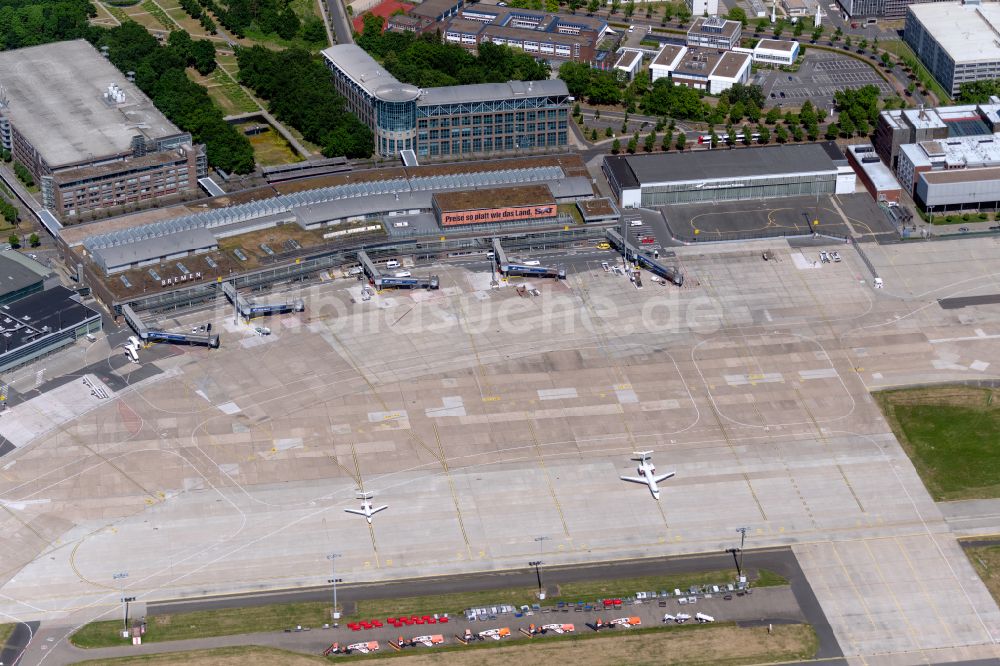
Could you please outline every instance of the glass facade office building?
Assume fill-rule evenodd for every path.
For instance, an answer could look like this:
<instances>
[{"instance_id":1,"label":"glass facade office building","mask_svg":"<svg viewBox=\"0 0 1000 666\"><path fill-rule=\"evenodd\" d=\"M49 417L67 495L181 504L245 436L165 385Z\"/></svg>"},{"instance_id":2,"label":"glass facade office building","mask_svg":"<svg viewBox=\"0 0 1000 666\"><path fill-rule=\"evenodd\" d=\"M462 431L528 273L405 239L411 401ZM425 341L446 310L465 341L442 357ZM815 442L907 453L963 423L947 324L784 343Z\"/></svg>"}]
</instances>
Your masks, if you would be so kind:
<instances>
[{"instance_id":1,"label":"glass facade office building","mask_svg":"<svg viewBox=\"0 0 1000 666\"><path fill-rule=\"evenodd\" d=\"M420 157L448 157L560 149L567 145L570 100L565 83L559 80L478 84L426 89L422 90L397 80L356 45L338 45L323 51L338 90L347 100L348 108L372 129L375 139L375 150L380 156L393 157L403 150L412 150Z\"/></svg>"}]
</instances>

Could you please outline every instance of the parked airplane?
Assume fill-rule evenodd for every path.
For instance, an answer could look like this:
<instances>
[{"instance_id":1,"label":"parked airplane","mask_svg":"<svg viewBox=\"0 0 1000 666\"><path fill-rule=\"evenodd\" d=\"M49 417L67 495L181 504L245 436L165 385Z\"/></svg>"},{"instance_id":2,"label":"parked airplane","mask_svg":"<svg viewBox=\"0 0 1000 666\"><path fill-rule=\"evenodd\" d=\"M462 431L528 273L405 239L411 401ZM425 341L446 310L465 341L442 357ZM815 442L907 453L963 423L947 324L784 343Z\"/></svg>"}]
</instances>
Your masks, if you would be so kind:
<instances>
[{"instance_id":1,"label":"parked airplane","mask_svg":"<svg viewBox=\"0 0 1000 666\"><path fill-rule=\"evenodd\" d=\"M389 507L385 505L373 508L371 503L374 493L370 492L357 492L358 499L362 499L362 507L359 509L345 509L345 512L360 515L366 517L368 523L372 524L372 518L375 514L388 508Z\"/></svg>"},{"instance_id":2,"label":"parked airplane","mask_svg":"<svg viewBox=\"0 0 1000 666\"><path fill-rule=\"evenodd\" d=\"M647 485L654 499L660 500L660 491L657 484L674 476L676 472L670 472L659 475L655 475L655 467L652 463L650 457L653 451L642 451L634 453L632 460L641 462L637 470L639 477L623 476L619 477L623 480Z\"/></svg>"}]
</instances>

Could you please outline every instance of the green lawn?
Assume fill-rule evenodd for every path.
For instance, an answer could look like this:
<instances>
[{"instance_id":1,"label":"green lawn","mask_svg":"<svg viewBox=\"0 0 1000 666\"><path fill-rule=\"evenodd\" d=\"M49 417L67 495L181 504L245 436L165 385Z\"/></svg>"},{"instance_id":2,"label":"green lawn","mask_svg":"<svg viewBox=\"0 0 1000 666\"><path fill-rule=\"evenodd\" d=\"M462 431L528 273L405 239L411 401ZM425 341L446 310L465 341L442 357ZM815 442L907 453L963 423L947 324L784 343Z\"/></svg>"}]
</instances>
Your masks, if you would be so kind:
<instances>
[{"instance_id":1,"label":"green lawn","mask_svg":"<svg viewBox=\"0 0 1000 666\"><path fill-rule=\"evenodd\" d=\"M942 387L879 392L875 396L895 434L909 455L933 498L937 501L1000 497L1000 399L996 390L950 386Z\"/></svg>"},{"instance_id":2,"label":"green lawn","mask_svg":"<svg viewBox=\"0 0 1000 666\"><path fill-rule=\"evenodd\" d=\"M147 616L147 633L143 641L156 642L277 630L296 625L316 627L330 621L330 602L323 601L206 611L167 615ZM501 604L521 605L536 602L536 589L530 586L473 592L391 599L359 600L355 612L344 619L436 613L460 614L465 608ZM721 584L733 581L734 570L726 570L565 584L546 603L588 601L606 597L625 597L640 591L658 591L707 584ZM90 648L120 645L124 641L120 638L121 622L105 621L87 624L71 636L72 643L80 647ZM787 580L773 572L762 570L757 575L757 586L787 585ZM349 587L342 592L342 599L351 599Z\"/></svg>"},{"instance_id":3,"label":"green lawn","mask_svg":"<svg viewBox=\"0 0 1000 666\"><path fill-rule=\"evenodd\" d=\"M995 600L1000 604L1000 545L971 547L964 549L967 556Z\"/></svg>"},{"instance_id":4,"label":"green lawn","mask_svg":"<svg viewBox=\"0 0 1000 666\"><path fill-rule=\"evenodd\" d=\"M0 649L4 646L9 639L16 625L17 624L12 623L7 624L0 624Z\"/></svg>"}]
</instances>

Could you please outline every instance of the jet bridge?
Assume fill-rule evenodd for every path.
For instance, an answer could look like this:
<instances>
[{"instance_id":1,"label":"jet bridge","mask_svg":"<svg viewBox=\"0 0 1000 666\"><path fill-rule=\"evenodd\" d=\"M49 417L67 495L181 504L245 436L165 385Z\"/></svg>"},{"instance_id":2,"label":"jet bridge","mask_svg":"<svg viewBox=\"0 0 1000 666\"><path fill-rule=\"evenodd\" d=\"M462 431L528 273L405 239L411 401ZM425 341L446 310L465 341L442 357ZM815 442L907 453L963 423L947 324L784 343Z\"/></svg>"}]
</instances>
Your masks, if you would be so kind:
<instances>
[{"instance_id":1,"label":"jet bridge","mask_svg":"<svg viewBox=\"0 0 1000 666\"><path fill-rule=\"evenodd\" d=\"M220 345L219 335L210 333L177 333L149 328L141 318L128 304L122 306L122 313L126 321L135 331L141 340L148 342L164 342L180 344L199 345L217 349Z\"/></svg>"},{"instance_id":2,"label":"jet bridge","mask_svg":"<svg viewBox=\"0 0 1000 666\"><path fill-rule=\"evenodd\" d=\"M391 276L384 275L375 265L365 251L361 250L357 255L358 260L361 265L365 275L377 289L392 288L415 289L439 289L439 279L437 275L427 276L413 276L409 275Z\"/></svg>"},{"instance_id":3,"label":"jet bridge","mask_svg":"<svg viewBox=\"0 0 1000 666\"><path fill-rule=\"evenodd\" d=\"M677 286L682 286L684 282L684 276L677 267L667 266L644 254L635 246L621 235L617 229L609 228L605 232L608 242L624 256L626 260L632 262Z\"/></svg>"},{"instance_id":4,"label":"jet bridge","mask_svg":"<svg viewBox=\"0 0 1000 666\"><path fill-rule=\"evenodd\" d=\"M304 303L301 299L273 304L258 304L243 297L229 281L222 284L223 291L230 302L235 306L241 317L248 320L258 317L282 314L290 312L300 312L304 310Z\"/></svg>"},{"instance_id":5,"label":"jet bridge","mask_svg":"<svg viewBox=\"0 0 1000 666\"><path fill-rule=\"evenodd\" d=\"M510 262L498 238L494 238L492 242L494 261L500 273L506 277L514 276L523 277L540 277L565 279L566 275L564 267L549 267Z\"/></svg>"}]
</instances>

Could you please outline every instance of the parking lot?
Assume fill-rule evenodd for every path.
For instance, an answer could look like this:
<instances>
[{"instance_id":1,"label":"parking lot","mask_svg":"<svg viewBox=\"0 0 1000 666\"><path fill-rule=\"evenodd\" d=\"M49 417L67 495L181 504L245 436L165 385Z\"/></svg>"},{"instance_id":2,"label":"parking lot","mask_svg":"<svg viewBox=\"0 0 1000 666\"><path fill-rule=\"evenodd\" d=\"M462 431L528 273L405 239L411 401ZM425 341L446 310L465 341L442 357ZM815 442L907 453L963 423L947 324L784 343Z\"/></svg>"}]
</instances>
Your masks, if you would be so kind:
<instances>
[{"instance_id":1,"label":"parking lot","mask_svg":"<svg viewBox=\"0 0 1000 666\"><path fill-rule=\"evenodd\" d=\"M834 92L846 88L876 85L884 97L893 94L892 87L878 76L871 67L854 59L832 53L811 51L807 53L798 72L791 73L777 70L757 72L752 82L762 86L768 105L799 107L807 98L816 106L832 109Z\"/></svg>"}]
</instances>

